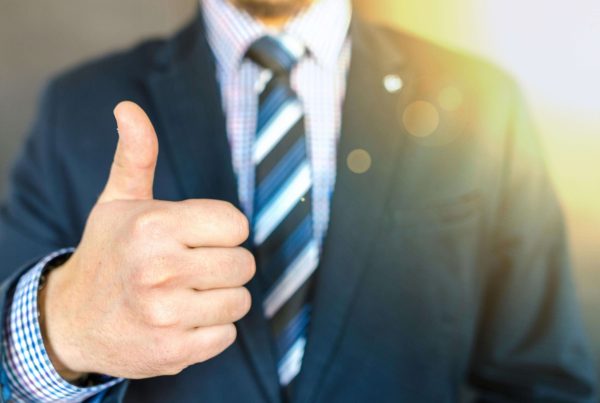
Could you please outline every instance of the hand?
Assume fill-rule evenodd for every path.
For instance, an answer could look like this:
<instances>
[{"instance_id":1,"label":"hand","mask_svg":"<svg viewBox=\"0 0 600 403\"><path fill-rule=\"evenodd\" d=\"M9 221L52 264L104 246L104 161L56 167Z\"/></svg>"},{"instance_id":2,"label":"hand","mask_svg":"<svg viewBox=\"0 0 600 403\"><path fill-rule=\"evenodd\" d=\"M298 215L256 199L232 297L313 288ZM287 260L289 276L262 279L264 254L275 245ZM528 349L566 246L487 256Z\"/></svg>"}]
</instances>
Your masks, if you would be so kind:
<instances>
[{"instance_id":1,"label":"hand","mask_svg":"<svg viewBox=\"0 0 600 403\"><path fill-rule=\"evenodd\" d=\"M239 246L248 236L248 223L244 215L229 203L212 200L193 200L170 202L153 200L152 187L158 151L157 137L149 119L140 107L130 102L123 102L116 107L115 114L119 130L119 141L107 185L90 215L81 242L73 256L61 267L51 271L40 297L41 324L46 347L55 368L69 381L87 373L97 373L133 379L175 374L189 366L216 356L235 341L236 330L233 324L249 311L251 300L249 292L242 286L254 276L255 264L252 254Z\"/></svg>"}]
</instances>

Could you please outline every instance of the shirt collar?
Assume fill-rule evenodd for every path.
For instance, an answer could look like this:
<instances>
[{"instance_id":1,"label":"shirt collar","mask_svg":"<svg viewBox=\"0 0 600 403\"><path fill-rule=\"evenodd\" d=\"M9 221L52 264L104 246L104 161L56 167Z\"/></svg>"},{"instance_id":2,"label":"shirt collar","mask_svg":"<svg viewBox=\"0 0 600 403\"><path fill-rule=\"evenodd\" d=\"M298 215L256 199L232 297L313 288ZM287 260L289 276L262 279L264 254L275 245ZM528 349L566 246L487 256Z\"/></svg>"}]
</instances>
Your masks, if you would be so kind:
<instances>
[{"instance_id":1,"label":"shirt collar","mask_svg":"<svg viewBox=\"0 0 600 403\"><path fill-rule=\"evenodd\" d=\"M347 39L352 10L350 0L316 0L313 5L290 21L284 29L286 33L300 41L307 47L309 54L313 56L317 63L328 69L337 68L340 55Z\"/></svg>"},{"instance_id":2,"label":"shirt collar","mask_svg":"<svg viewBox=\"0 0 600 403\"><path fill-rule=\"evenodd\" d=\"M315 0L314 4L287 23L282 32L301 42L318 64L327 69L336 69L339 58L346 41L352 13L350 0ZM267 34L276 34L245 12L236 8L227 0L201 0L208 41L220 66L226 73L239 68L248 49L254 41Z\"/></svg>"}]
</instances>

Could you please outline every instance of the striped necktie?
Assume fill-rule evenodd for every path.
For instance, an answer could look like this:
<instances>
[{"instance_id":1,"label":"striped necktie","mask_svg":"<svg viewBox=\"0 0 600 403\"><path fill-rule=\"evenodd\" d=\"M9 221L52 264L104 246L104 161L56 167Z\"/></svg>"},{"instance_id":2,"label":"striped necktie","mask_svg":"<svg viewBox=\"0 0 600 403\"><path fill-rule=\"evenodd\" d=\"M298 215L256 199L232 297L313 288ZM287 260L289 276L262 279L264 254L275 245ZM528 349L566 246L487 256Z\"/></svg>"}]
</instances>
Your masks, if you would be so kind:
<instances>
[{"instance_id":1,"label":"striped necktie","mask_svg":"<svg viewBox=\"0 0 600 403\"><path fill-rule=\"evenodd\" d=\"M290 72L305 53L303 46L295 46L287 40L266 36L256 41L248 50L248 58L271 73L269 80L260 94L256 136L253 151L256 177L255 182L253 231L258 271L265 282L266 291L263 306L264 313L271 325L277 352L279 381L285 392L290 393L293 381L300 372L311 311L310 300L311 288L319 256L319 246L313 234L311 193L312 185L311 168L307 152L303 109L300 101L290 85Z\"/></svg>"}]
</instances>

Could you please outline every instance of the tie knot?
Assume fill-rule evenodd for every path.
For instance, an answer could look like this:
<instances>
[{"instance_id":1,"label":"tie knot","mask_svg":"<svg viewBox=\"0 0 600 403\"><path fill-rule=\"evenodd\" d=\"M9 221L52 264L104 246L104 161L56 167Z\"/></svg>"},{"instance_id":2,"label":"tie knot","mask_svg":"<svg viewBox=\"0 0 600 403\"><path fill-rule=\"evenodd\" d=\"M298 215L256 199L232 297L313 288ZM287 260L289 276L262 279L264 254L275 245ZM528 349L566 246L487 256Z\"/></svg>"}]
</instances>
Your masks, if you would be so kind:
<instances>
[{"instance_id":1,"label":"tie knot","mask_svg":"<svg viewBox=\"0 0 600 403\"><path fill-rule=\"evenodd\" d=\"M301 44L292 38L284 36L280 37L268 36L263 36L254 42L250 47L247 53L247 57L258 65L271 71L275 74L284 75L288 75L299 60L305 53L305 47Z\"/></svg>"}]
</instances>

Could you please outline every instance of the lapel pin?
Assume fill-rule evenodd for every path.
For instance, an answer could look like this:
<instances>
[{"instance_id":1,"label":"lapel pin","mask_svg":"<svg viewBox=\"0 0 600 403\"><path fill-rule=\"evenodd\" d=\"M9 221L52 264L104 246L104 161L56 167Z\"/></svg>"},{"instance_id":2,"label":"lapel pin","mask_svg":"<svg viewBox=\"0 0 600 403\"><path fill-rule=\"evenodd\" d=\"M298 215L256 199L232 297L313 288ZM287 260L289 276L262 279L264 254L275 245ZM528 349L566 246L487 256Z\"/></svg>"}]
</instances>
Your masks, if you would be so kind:
<instances>
[{"instance_id":1,"label":"lapel pin","mask_svg":"<svg viewBox=\"0 0 600 403\"><path fill-rule=\"evenodd\" d=\"M388 93L393 94L399 92L403 87L404 83L401 77L395 74L390 74L385 76L383 80L383 84L385 88Z\"/></svg>"}]
</instances>

